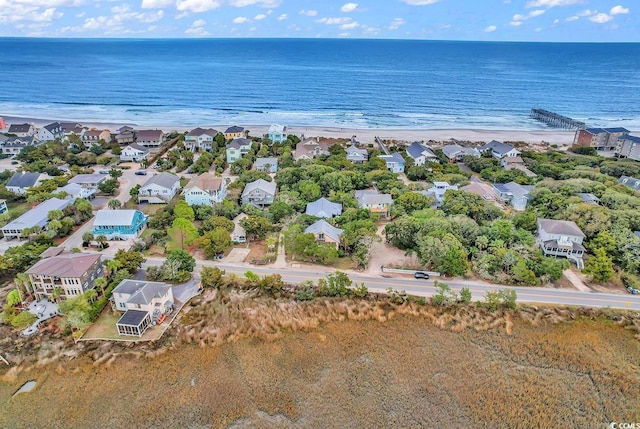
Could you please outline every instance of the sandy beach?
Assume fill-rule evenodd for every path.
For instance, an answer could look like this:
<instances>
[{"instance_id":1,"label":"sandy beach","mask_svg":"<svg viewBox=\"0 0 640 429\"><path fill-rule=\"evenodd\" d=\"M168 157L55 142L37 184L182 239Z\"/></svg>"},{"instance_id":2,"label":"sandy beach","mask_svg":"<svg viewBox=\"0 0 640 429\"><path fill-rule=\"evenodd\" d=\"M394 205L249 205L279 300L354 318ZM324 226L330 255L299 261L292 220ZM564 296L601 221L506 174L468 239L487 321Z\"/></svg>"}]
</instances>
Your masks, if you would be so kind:
<instances>
[{"instance_id":1,"label":"sandy beach","mask_svg":"<svg viewBox=\"0 0 640 429\"><path fill-rule=\"evenodd\" d=\"M543 130L493 130L471 129L392 129L384 128L366 129L327 127L313 127L292 125L288 127L288 133L306 137L349 138L355 135L357 140L363 143L372 143L377 136L384 140L410 141L448 141L452 139L474 142L487 142L493 140L516 142L521 141L530 144L540 144L544 142L561 146L567 146L572 144L575 132L570 130L553 129ZM85 122L81 124L90 128L107 129L113 132L122 126L127 125L137 129L161 129L166 132L186 132L193 128L167 125L142 126L132 123ZM32 118L3 116L7 124L15 123L32 123L40 127L55 121L55 119ZM249 130L251 135L263 135L267 133L270 125L255 125L237 124ZM229 125L211 124L200 124L204 128L213 128L223 132ZM60 122L74 122L65 120L58 120Z\"/></svg>"}]
</instances>

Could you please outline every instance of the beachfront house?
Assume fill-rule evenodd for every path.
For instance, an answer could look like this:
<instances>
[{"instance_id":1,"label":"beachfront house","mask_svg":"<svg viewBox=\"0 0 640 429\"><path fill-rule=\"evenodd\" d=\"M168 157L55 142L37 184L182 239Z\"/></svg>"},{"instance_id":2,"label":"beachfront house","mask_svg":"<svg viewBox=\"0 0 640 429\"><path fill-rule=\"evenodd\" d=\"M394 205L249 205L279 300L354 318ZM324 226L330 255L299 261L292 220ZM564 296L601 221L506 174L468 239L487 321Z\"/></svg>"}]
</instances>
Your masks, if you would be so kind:
<instances>
[{"instance_id":1,"label":"beachfront house","mask_svg":"<svg viewBox=\"0 0 640 429\"><path fill-rule=\"evenodd\" d=\"M304 233L309 233L313 234L317 242L326 243L331 245L338 249L340 242L340 238L343 232L343 230L335 227L331 225L323 219L321 219L312 224L304 230Z\"/></svg>"},{"instance_id":2,"label":"beachfront house","mask_svg":"<svg viewBox=\"0 0 640 429\"><path fill-rule=\"evenodd\" d=\"M269 173L276 173L278 169L278 159L275 157L267 157L265 158L257 158L254 164L255 170L259 171L263 171Z\"/></svg>"},{"instance_id":3,"label":"beachfront house","mask_svg":"<svg viewBox=\"0 0 640 429\"><path fill-rule=\"evenodd\" d=\"M500 160L506 157L517 157L522 153L516 149L512 146L492 139L492 141L483 146L477 149L482 153L491 153L492 156L497 159Z\"/></svg>"},{"instance_id":4,"label":"beachfront house","mask_svg":"<svg viewBox=\"0 0 640 429\"><path fill-rule=\"evenodd\" d=\"M165 136L163 130L139 130L135 132L136 143L141 146L149 148L156 148L160 147L165 140Z\"/></svg>"},{"instance_id":5,"label":"beachfront house","mask_svg":"<svg viewBox=\"0 0 640 429\"><path fill-rule=\"evenodd\" d=\"M514 169L521 171L528 177L534 177L537 175L527 168L521 156L517 156L513 157L505 157L500 160L500 165L507 171Z\"/></svg>"},{"instance_id":6,"label":"beachfront house","mask_svg":"<svg viewBox=\"0 0 640 429\"><path fill-rule=\"evenodd\" d=\"M8 212L8 208L5 199L0 199L0 214L3 214Z\"/></svg>"},{"instance_id":7,"label":"beachfront house","mask_svg":"<svg viewBox=\"0 0 640 429\"><path fill-rule=\"evenodd\" d=\"M273 143L280 143L284 142L287 138L287 127L279 124L272 124L268 131L268 136L269 140Z\"/></svg>"},{"instance_id":8,"label":"beachfront house","mask_svg":"<svg viewBox=\"0 0 640 429\"><path fill-rule=\"evenodd\" d=\"M38 130L35 135L36 139L42 142L49 141L54 141L58 139L62 140L64 137L64 133L61 124L57 122L53 122L53 123L46 125Z\"/></svg>"},{"instance_id":9,"label":"beachfront house","mask_svg":"<svg viewBox=\"0 0 640 429\"><path fill-rule=\"evenodd\" d=\"M315 201L307 204L305 213L308 215L317 217L322 218L330 218L336 216L340 216L342 213L342 204L331 202L323 197Z\"/></svg>"},{"instance_id":10,"label":"beachfront house","mask_svg":"<svg viewBox=\"0 0 640 429\"><path fill-rule=\"evenodd\" d=\"M4 155L16 155L20 153L25 147L30 146L36 146L38 142L34 138L33 136L23 137L8 137L0 134L0 139L3 139L0 142L0 146Z\"/></svg>"},{"instance_id":11,"label":"beachfront house","mask_svg":"<svg viewBox=\"0 0 640 429\"><path fill-rule=\"evenodd\" d=\"M617 141L616 154L617 157L631 159L636 161L640 161L640 137L629 135L625 135L619 137Z\"/></svg>"},{"instance_id":12,"label":"beachfront house","mask_svg":"<svg viewBox=\"0 0 640 429\"><path fill-rule=\"evenodd\" d=\"M49 222L48 213L53 210L62 210L69 205L73 203L73 199L65 199L51 198L39 204L16 219L8 223L1 229L5 240L18 239L25 238L28 234L28 230L38 226L45 230Z\"/></svg>"},{"instance_id":13,"label":"beachfront house","mask_svg":"<svg viewBox=\"0 0 640 429\"><path fill-rule=\"evenodd\" d=\"M390 194L382 194L376 189L368 189L364 190L355 190L355 197L359 208L363 208L369 210L371 213L379 215L381 217L389 217L391 208L393 204L393 200Z\"/></svg>"},{"instance_id":14,"label":"beachfront house","mask_svg":"<svg viewBox=\"0 0 640 429\"><path fill-rule=\"evenodd\" d=\"M100 130L92 129L84 132L81 138L82 142L85 146L90 147L94 145L98 145L102 142L108 143L111 139L111 135L109 130Z\"/></svg>"},{"instance_id":15,"label":"beachfront house","mask_svg":"<svg viewBox=\"0 0 640 429\"><path fill-rule=\"evenodd\" d=\"M318 138L310 138L304 140L296 145L294 153L294 161L298 161L306 159L312 159L316 157L326 155L326 156L330 155L329 146L326 142L322 141Z\"/></svg>"},{"instance_id":16,"label":"beachfront house","mask_svg":"<svg viewBox=\"0 0 640 429\"><path fill-rule=\"evenodd\" d=\"M125 279L113 290L111 301L113 310L124 312L116 324L119 335L141 337L148 328L154 324L162 322L174 309L175 305L172 287L166 283L145 281L129 279Z\"/></svg>"},{"instance_id":17,"label":"beachfront house","mask_svg":"<svg viewBox=\"0 0 640 429\"><path fill-rule=\"evenodd\" d=\"M135 142L135 134L133 130L134 129L129 129L129 127L122 127L119 131L115 136L115 138L116 142L120 145L127 145Z\"/></svg>"},{"instance_id":18,"label":"beachfront house","mask_svg":"<svg viewBox=\"0 0 640 429\"><path fill-rule=\"evenodd\" d=\"M62 299L74 298L95 287L95 280L103 275L103 268L100 254L71 253L48 257L41 255L42 259L26 271L35 294L38 300L46 298L53 302L57 295Z\"/></svg>"},{"instance_id":19,"label":"beachfront house","mask_svg":"<svg viewBox=\"0 0 640 429\"><path fill-rule=\"evenodd\" d=\"M16 172L9 180L6 185L6 189L10 192L17 195L24 196L30 188L40 186L43 181L51 178L47 174L35 172L27 172L23 171L21 172Z\"/></svg>"},{"instance_id":20,"label":"beachfront house","mask_svg":"<svg viewBox=\"0 0 640 429\"><path fill-rule=\"evenodd\" d=\"M585 235L573 221L566 221L538 218L537 221L537 235L542 251L545 256L564 257L575 262L580 270L584 267L582 257L586 249L582 245Z\"/></svg>"},{"instance_id":21,"label":"beachfront house","mask_svg":"<svg viewBox=\"0 0 640 429\"><path fill-rule=\"evenodd\" d=\"M458 162L462 161L465 156L470 156L480 158L481 156L480 152L475 148L469 148L461 146L457 144L450 144L452 145L447 145L442 148L443 155L451 162Z\"/></svg>"},{"instance_id":22,"label":"beachfront house","mask_svg":"<svg viewBox=\"0 0 640 429\"><path fill-rule=\"evenodd\" d=\"M241 213L233 219L234 227L233 231L230 234L231 241L237 243L242 243L246 242L246 231L239 222L249 216L244 213Z\"/></svg>"},{"instance_id":23,"label":"beachfront house","mask_svg":"<svg viewBox=\"0 0 640 429\"><path fill-rule=\"evenodd\" d=\"M246 184L241 196L241 200L243 204L249 203L259 208L264 208L270 206L274 201L276 193L276 182L269 182L263 179L259 179L257 180Z\"/></svg>"},{"instance_id":24,"label":"beachfront house","mask_svg":"<svg viewBox=\"0 0 640 429\"><path fill-rule=\"evenodd\" d=\"M240 159L248 153L251 149L252 145L252 141L246 138L234 138L229 144L226 149L226 153L227 163L231 164L232 163Z\"/></svg>"},{"instance_id":25,"label":"beachfront house","mask_svg":"<svg viewBox=\"0 0 640 429\"><path fill-rule=\"evenodd\" d=\"M71 137L72 134L75 135L81 139L83 134L88 129L84 127L83 128L82 124L73 122L62 122L60 124L62 128L64 139L67 140Z\"/></svg>"},{"instance_id":26,"label":"beachfront house","mask_svg":"<svg viewBox=\"0 0 640 429\"><path fill-rule=\"evenodd\" d=\"M417 142L413 142L406 150L407 155L414 161L414 165L419 166L423 165L427 162L435 162L439 159L432 150L427 146L421 143Z\"/></svg>"},{"instance_id":27,"label":"beachfront house","mask_svg":"<svg viewBox=\"0 0 640 429\"><path fill-rule=\"evenodd\" d=\"M530 185L521 185L512 181L512 182L501 184L494 184L493 186L499 198L503 203L511 205L515 211L523 211L526 209L531 192L534 186Z\"/></svg>"},{"instance_id":28,"label":"beachfront house","mask_svg":"<svg viewBox=\"0 0 640 429\"><path fill-rule=\"evenodd\" d=\"M345 149L346 153L346 159L354 164L361 164L368 161L368 153L366 149L355 147L354 145L350 145Z\"/></svg>"},{"instance_id":29,"label":"beachfront house","mask_svg":"<svg viewBox=\"0 0 640 429\"><path fill-rule=\"evenodd\" d=\"M243 137L245 133L245 129L243 127L237 126L230 126L225 130L224 135L225 139L227 140L231 140L237 138Z\"/></svg>"},{"instance_id":30,"label":"beachfront house","mask_svg":"<svg viewBox=\"0 0 640 429\"><path fill-rule=\"evenodd\" d=\"M386 163L386 167L393 173L403 173L404 171L405 161L403 157L398 153L394 153L387 155L379 155L378 158L382 159Z\"/></svg>"},{"instance_id":31,"label":"beachfront house","mask_svg":"<svg viewBox=\"0 0 640 429\"><path fill-rule=\"evenodd\" d=\"M147 217L141 212L137 210L119 210L97 210L92 229L94 236L104 235L109 240L124 240L137 238L139 233L143 230L147 222Z\"/></svg>"},{"instance_id":32,"label":"beachfront house","mask_svg":"<svg viewBox=\"0 0 640 429\"><path fill-rule=\"evenodd\" d=\"M139 203L160 204L168 203L175 195L180 188L180 181L177 175L166 172L162 172L152 176L143 183L139 190L138 199Z\"/></svg>"},{"instance_id":33,"label":"beachfront house","mask_svg":"<svg viewBox=\"0 0 640 429\"><path fill-rule=\"evenodd\" d=\"M185 139L184 143L186 149L195 152L199 150L211 151L216 137L219 131L211 128L205 129L199 127L190 131L185 135Z\"/></svg>"},{"instance_id":34,"label":"beachfront house","mask_svg":"<svg viewBox=\"0 0 640 429\"><path fill-rule=\"evenodd\" d=\"M121 151L120 157L120 161L125 162L140 162L145 159L150 155L150 148L142 146L135 143L130 144Z\"/></svg>"},{"instance_id":35,"label":"beachfront house","mask_svg":"<svg viewBox=\"0 0 640 429\"><path fill-rule=\"evenodd\" d=\"M25 137L34 136L36 132L35 124L23 123L25 124L11 124L7 132L8 134L12 134L18 137Z\"/></svg>"},{"instance_id":36,"label":"beachfront house","mask_svg":"<svg viewBox=\"0 0 640 429\"><path fill-rule=\"evenodd\" d=\"M629 130L621 127L617 127L613 128L589 128L577 130L574 136L574 145L592 147L598 150L608 151L615 150L618 144L618 140L623 136L629 134Z\"/></svg>"},{"instance_id":37,"label":"beachfront house","mask_svg":"<svg viewBox=\"0 0 640 429\"><path fill-rule=\"evenodd\" d=\"M210 173L205 173L203 174L192 178L184 188L182 192L185 198L185 200L190 206L197 205L212 205L223 201L226 196L226 179L220 177L216 177Z\"/></svg>"}]
</instances>

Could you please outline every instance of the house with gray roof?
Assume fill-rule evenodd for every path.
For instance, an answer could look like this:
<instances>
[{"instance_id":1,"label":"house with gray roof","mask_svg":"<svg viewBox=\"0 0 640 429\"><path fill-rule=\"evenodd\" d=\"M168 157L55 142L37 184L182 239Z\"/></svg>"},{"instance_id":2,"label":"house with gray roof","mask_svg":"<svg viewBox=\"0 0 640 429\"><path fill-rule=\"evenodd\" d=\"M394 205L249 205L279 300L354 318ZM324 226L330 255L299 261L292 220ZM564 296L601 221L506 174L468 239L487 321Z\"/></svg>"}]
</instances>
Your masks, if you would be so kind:
<instances>
[{"instance_id":1,"label":"house with gray roof","mask_svg":"<svg viewBox=\"0 0 640 429\"><path fill-rule=\"evenodd\" d=\"M55 192L57 193L62 192L66 193L68 197L74 200L80 198L89 200L94 198L97 190L83 187L76 183L69 183L62 187L58 188Z\"/></svg>"},{"instance_id":2,"label":"house with gray roof","mask_svg":"<svg viewBox=\"0 0 640 429\"><path fill-rule=\"evenodd\" d=\"M494 184L493 186L498 196L502 202L510 204L514 210L521 211L525 211L529 198L530 194L534 186L528 185L521 185L513 181L505 184Z\"/></svg>"},{"instance_id":3,"label":"house with gray roof","mask_svg":"<svg viewBox=\"0 0 640 429\"><path fill-rule=\"evenodd\" d=\"M185 134L185 139L184 143L186 149L194 152L197 150L201 150L212 151L213 143L218 133L218 131L212 128L206 129L198 127Z\"/></svg>"},{"instance_id":4,"label":"house with gray roof","mask_svg":"<svg viewBox=\"0 0 640 429\"><path fill-rule=\"evenodd\" d=\"M323 219L317 221L305 229L303 233L309 233L313 234L317 242L320 242L330 244L337 249L340 243L340 238L343 232L343 230L335 227L331 225Z\"/></svg>"},{"instance_id":5,"label":"house with gray roof","mask_svg":"<svg viewBox=\"0 0 640 429\"><path fill-rule=\"evenodd\" d=\"M541 248L545 256L564 257L575 262L581 270L584 266L582 257L586 249L582 246L583 240L586 236L573 221L567 221L538 218L537 223L538 228L537 233Z\"/></svg>"},{"instance_id":6,"label":"house with gray roof","mask_svg":"<svg viewBox=\"0 0 640 429\"><path fill-rule=\"evenodd\" d=\"M18 137L23 137L34 136L36 132L36 128L35 128L34 124L25 123L23 124L11 124L7 132L9 134L13 134Z\"/></svg>"},{"instance_id":7,"label":"house with gray roof","mask_svg":"<svg viewBox=\"0 0 640 429\"><path fill-rule=\"evenodd\" d=\"M103 275L103 268L100 254L90 254L80 253L60 254L48 257L43 253L40 260L25 272L28 276L33 289L38 300L47 297L50 301L54 301L54 290L59 287L62 291L61 298L66 299L74 298L95 287L95 280Z\"/></svg>"},{"instance_id":8,"label":"house with gray roof","mask_svg":"<svg viewBox=\"0 0 640 429\"><path fill-rule=\"evenodd\" d=\"M43 181L50 178L49 176L43 173L21 171L23 172L16 172L9 180L6 185L7 190L17 195L25 195L30 188L39 186Z\"/></svg>"},{"instance_id":9,"label":"house with gray roof","mask_svg":"<svg viewBox=\"0 0 640 429\"><path fill-rule=\"evenodd\" d=\"M139 233L143 230L147 222L147 216L138 210L110 210L105 209L97 211L94 219L92 233L96 236L103 235L109 240L124 240L137 238Z\"/></svg>"},{"instance_id":10,"label":"house with gray roof","mask_svg":"<svg viewBox=\"0 0 640 429\"><path fill-rule=\"evenodd\" d=\"M147 179L144 184L140 187L138 197L139 203L162 204L169 202L176 194L180 188L180 181L177 175L165 172L161 172L154 175Z\"/></svg>"},{"instance_id":11,"label":"house with gray roof","mask_svg":"<svg viewBox=\"0 0 640 429\"><path fill-rule=\"evenodd\" d=\"M106 180L106 175L100 174L78 174L70 179L69 182L70 183L78 184L84 188L93 190L97 191L100 184Z\"/></svg>"},{"instance_id":12,"label":"house with gray roof","mask_svg":"<svg viewBox=\"0 0 640 429\"><path fill-rule=\"evenodd\" d=\"M264 171L270 173L276 173L278 169L278 158L274 157L266 157L264 158L257 158L254 164L255 170L260 171Z\"/></svg>"},{"instance_id":13,"label":"house with gray roof","mask_svg":"<svg viewBox=\"0 0 640 429\"><path fill-rule=\"evenodd\" d=\"M119 335L141 337L149 326L160 322L175 309L175 304L172 287L165 283L125 279L113 290L111 301L113 309L124 313L116 324Z\"/></svg>"},{"instance_id":14,"label":"house with gray roof","mask_svg":"<svg viewBox=\"0 0 640 429\"><path fill-rule=\"evenodd\" d=\"M246 184L241 196L241 200L243 204L248 203L260 208L264 208L270 206L274 201L276 193L276 182L269 182L263 179L259 179L257 180Z\"/></svg>"},{"instance_id":15,"label":"house with gray roof","mask_svg":"<svg viewBox=\"0 0 640 429\"><path fill-rule=\"evenodd\" d=\"M355 190L355 198L358 203L358 207L366 209L375 214L386 217L390 217L390 209L393 204L393 200L390 194L382 194L376 189L368 189L364 190Z\"/></svg>"},{"instance_id":16,"label":"house with gray roof","mask_svg":"<svg viewBox=\"0 0 640 429\"><path fill-rule=\"evenodd\" d=\"M393 153L386 155L379 155L378 158L382 159L385 163L387 168L394 173L404 173L405 162L404 158L398 153Z\"/></svg>"},{"instance_id":17,"label":"house with gray roof","mask_svg":"<svg viewBox=\"0 0 640 429\"><path fill-rule=\"evenodd\" d=\"M445 145L447 146L442 147L442 151L445 157L451 162L458 162L462 161L465 156L470 156L480 158L481 156L480 152L475 148L469 148L461 146L457 144Z\"/></svg>"},{"instance_id":18,"label":"house with gray roof","mask_svg":"<svg viewBox=\"0 0 640 429\"><path fill-rule=\"evenodd\" d=\"M406 148L406 152L409 157L413 159L414 165L418 166L422 166L427 162L434 162L438 160L438 159L434 152L427 146L419 142L414 142Z\"/></svg>"},{"instance_id":19,"label":"house with gray roof","mask_svg":"<svg viewBox=\"0 0 640 429\"><path fill-rule=\"evenodd\" d=\"M269 140L273 143L281 143L285 141L287 137L287 127L279 124L272 124L268 131L268 136Z\"/></svg>"},{"instance_id":20,"label":"house with gray roof","mask_svg":"<svg viewBox=\"0 0 640 429\"><path fill-rule=\"evenodd\" d=\"M34 227L39 227L46 229L49 221L48 216L49 212L53 210L62 210L69 205L73 203L73 200L69 199L62 200L57 198L52 198L39 204L16 219L8 223L1 229L5 240L25 238L24 231Z\"/></svg>"},{"instance_id":21,"label":"house with gray roof","mask_svg":"<svg viewBox=\"0 0 640 429\"><path fill-rule=\"evenodd\" d=\"M141 146L149 148L156 148L160 147L165 140L165 136L163 130L139 130L135 132L136 143Z\"/></svg>"},{"instance_id":22,"label":"house with gray roof","mask_svg":"<svg viewBox=\"0 0 640 429\"><path fill-rule=\"evenodd\" d=\"M224 135L226 140L231 140L231 139L243 137L245 130L243 127L237 126L230 126L225 130Z\"/></svg>"},{"instance_id":23,"label":"house with gray roof","mask_svg":"<svg viewBox=\"0 0 640 429\"><path fill-rule=\"evenodd\" d=\"M20 153L25 147L32 146L37 146L37 142L33 136L19 137L9 137L1 135L0 136L4 137L0 142L0 146L2 154L9 155L16 155Z\"/></svg>"},{"instance_id":24,"label":"house with gray roof","mask_svg":"<svg viewBox=\"0 0 640 429\"><path fill-rule=\"evenodd\" d=\"M246 233L245 229L241 225L240 221L248 217L248 215L244 213L241 213L233 219L234 227L233 231L230 234L231 241L238 243L242 243L246 242Z\"/></svg>"},{"instance_id":25,"label":"house with gray roof","mask_svg":"<svg viewBox=\"0 0 640 429\"><path fill-rule=\"evenodd\" d=\"M636 136L628 135L623 135L617 139L616 154L617 157L631 159L636 161L640 161L640 137Z\"/></svg>"},{"instance_id":26,"label":"house with gray roof","mask_svg":"<svg viewBox=\"0 0 640 429\"><path fill-rule=\"evenodd\" d=\"M245 156L252 148L252 140L245 138L237 137L232 140L229 144L226 149L226 153L227 163L231 164Z\"/></svg>"},{"instance_id":27,"label":"house with gray roof","mask_svg":"<svg viewBox=\"0 0 640 429\"><path fill-rule=\"evenodd\" d=\"M577 193L576 195L585 203L594 205L598 205L600 204L600 200L598 197L591 193Z\"/></svg>"},{"instance_id":28,"label":"house with gray roof","mask_svg":"<svg viewBox=\"0 0 640 429\"><path fill-rule=\"evenodd\" d=\"M342 213L342 204L332 202L328 200L323 197L313 202L307 204L305 214L321 218L330 218L336 216L340 216Z\"/></svg>"},{"instance_id":29,"label":"house with gray roof","mask_svg":"<svg viewBox=\"0 0 640 429\"><path fill-rule=\"evenodd\" d=\"M618 184L621 184L626 186L636 191L640 191L640 179L635 178L630 176L621 176L618 181Z\"/></svg>"},{"instance_id":30,"label":"house with gray roof","mask_svg":"<svg viewBox=\"0 0 640 429\"><path fill-rule=\"evenodd\" d=\"M446 191L451 190L458 190L458 185L452 185L447 182L441 181L434 181L432 187L425 191L421 192L423 195L434 198L436 207L442 205Z\"/></svg>"},{"instance_id":31,"label":"house with gray roof","mask_svg":"<svg viewBox=\"0 0 640 429\"><path fill-rule=\"evenodd\" d=\"M361 164L367 161L369 157L367 149L359 148L353 145L350 145L345 149L346 153L346 159L354 164Z\"/></svg>"},{"instance_id":32,"label":"house with gray roof","mask_svg":"<svg viewBox=\"0 0 640 429\"><path fill-rule=\"evenodd\" d=\"M142 146L136 143L132 143L125 147L121 152L120 157L120 161L125 162L140 162L145 159L149 156L151 151L148 147Z\"/></svg>"},{"instance_id":33,"label":"house with gray roof","mask_svg":"<svg viewBox=\"0 0 640 429\"><path fill-rule=\"evenodd\" d=\"M38 130L35 135L36 139L42 142L49 141L53 141L57 139L64 140L64 132L61 124L57 122L53 122L53 123L46 125Z\"/></svg>"},{"instance_id":34,"label":"house with gray roof","mask_svg":"<svg viewBox=\"0 0 640 429\"><path fill-rule=\"evenodd\" d=\"M492 141L483 146L477 149L482 153L486 153L487 152L491 153L494 158L500 160L506 157L515 157L520 156L521 152L517 150L512 146L495 140Z\"/></svg>"}]
</instances>

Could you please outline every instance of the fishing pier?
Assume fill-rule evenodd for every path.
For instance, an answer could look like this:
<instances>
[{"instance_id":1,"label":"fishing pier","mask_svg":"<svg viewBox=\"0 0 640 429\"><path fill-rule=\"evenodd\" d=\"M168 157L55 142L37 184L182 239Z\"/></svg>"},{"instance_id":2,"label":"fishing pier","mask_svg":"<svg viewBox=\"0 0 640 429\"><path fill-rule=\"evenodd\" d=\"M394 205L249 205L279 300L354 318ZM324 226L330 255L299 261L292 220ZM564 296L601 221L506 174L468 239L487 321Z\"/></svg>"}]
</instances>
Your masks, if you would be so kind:
<instances>
[{"instance_id":1,"label":"fishing pier","mask_svg":"<svg viewBox=\"0 0 640 429\"><path fill-rule=\"evenodd\" d=\"M555 128L574 129L582 129L586 128L586 124L584 122L578 121L568 117L544 109L534 108L531 111L531 118L544 123L550 126Z\"/></svg>"}]
</instances>

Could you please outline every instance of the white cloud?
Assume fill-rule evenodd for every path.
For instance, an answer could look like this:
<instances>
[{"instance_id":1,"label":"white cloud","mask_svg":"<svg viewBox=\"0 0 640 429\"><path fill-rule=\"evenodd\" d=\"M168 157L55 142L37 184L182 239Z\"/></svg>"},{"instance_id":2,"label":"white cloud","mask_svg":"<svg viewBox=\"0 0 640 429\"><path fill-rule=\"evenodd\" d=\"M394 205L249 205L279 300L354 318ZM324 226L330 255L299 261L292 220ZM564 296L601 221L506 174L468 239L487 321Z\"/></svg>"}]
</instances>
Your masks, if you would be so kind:
<instances>
[{"instance_id":1,"label":"white cloud","mask_svg":"<svg viewBox=\"0 0 640 429\"><path fill-rule=\"evenodd\" d=\"M175 0L142 0L141 8L163 8L171 6L175 4Z\"/></svg>"},{"instance_id":2,"label":"white cloud","mask_svg":"<svg viewBox=\"0 0 640 429\"><path fill-rule=\"evenodd\" d=\"M352 20L352 18L348 17L326 18L327 17L316 20L317 23L319 23L331 25L342 25L350 23Z\"/></svg>"},{"instance_id":3,"label":"white cloud","mask_svg":"<svg viewBox=\"0 0 640 429\"><path fill-rule=\"evenodd\" d=\"M614 18L613 17L605 13L599 13L588 18L591 21L595 23L602 24L610 21Z\"/></svg>"},{"instance_id":4,"label":"white cloud","mask_svg":"<svg viewBox=\"0 0 640 429\"><path fill-rule=\"evenodd\" d=\"M198 19L192 23L190 27L185 30L185 34L197 36L206 36L210 33L203 28L206 24L206 21L203 19Z\"/></svg>"},{"instance_id":5,"label":"white cloud","mask_svg":"<svg viewBox=\"0 0 640 429\"><path fill-rule=\"evenodd\" d=\"M205 12L211 10L218 9L221 5L221 0L177 0L176 5L177 10L186 12L197 13Z\"/></svg>"},{"instance_id":6,"label":"white cloud","mask_svg":"<svg viewBox=\"0 0 640 429\"><path fill-rule=\"evenodd\" d=\"M542 31L542 27L538 27L533 31L537 32L541 32Z\"/></svg>"},{"instance_id":7,"label":"white cloud","mask_svg":"<svg viewBox=\"0 0 640 429\"><path fill-rule=\"evenodd\" d=\"M628 8L624 8L623 6L619 5L612 7L610 11L610 15L628 14L630 12Z\"/></svg>"},{"instance_id":8,"label":"white cloud","mask_svg":"<svg viewBox=\"0 0 640 429\"><path fill-rule=\"evenodd\" d=\"M390 24L388 28L391 30L396 30L403 25L407 23L406 22L403 18L395 18Z\"/></svg>"},{"instance_id":9,"label":"white cloud","mask_svg":"<svg viewBox=\"0 0 640 429\"><path fill-rule=\"evenodd\" d=\"M198 19L192 23L191 27L202 27L206 25L206 21L203 19Z\"/></svg>"},{"instance_id":10,"label":"white cloud","mask_svg":"<svg viewBox=\"0 0 640 429\"><path fill-rule=\"evenodd\" d=\"M237 24L241 24L245 23L249 21L247 17L241 16L240 16L233 19L233 23Z\"/></svg>"},{"instance_id":11,"label":"white cloud","mask_svg":"<svg viewBox=\"0 0 640 429\"><path fill-rule=\"evenodd\" d=\"M39 1L9 0L0 0L0 23L14 23L23 21L42 22L50 22L58 19L63 16L63 12L58 12L55 6L64 4L61 0ZM43 26L39 24L38 29L41 29ZM49 6L42 10L41 7Z\"/></svg>"},{"instance_id":12,"label":"white cloud","mask_svg":"<svg viewBox=\"0 0 640 429\"><path fill-rule=\"evenodd\" d=\"M358 5L357 3L346 3L341 7L341 11L347 13L355 11L357 9Z\"/></svg>"},{"instance_id":13,"label":"white cloud","mask_svg":"<svg viewBox=\"0 0 640 429\"><path fill-rule=\"evenodd\" d=\"M254 20L259 21L264 19L268 16L264 14L259 14L254 17Z\"/></svg>"},{"instance_id":14,"label":"white cloud","mask_svg":"<svg viewBox=\"0 0 640 429\"><path fill-rule=\"evenodd\" d=\"M302 16L303 15L311 17L317 16L318 12L315 10L302 10L299 12Z\"/></svg>"},{"instance_id":15,"label":"white cloud","mask_svg":"<svg viewBox=\"0 0 640 429\"><path fill-rule=\"evenodd\" d=\"M570 22L574 21L579 20L579 17L577 16L572 16L565 19L567 20L565 21Z\"/></svg>"},{"instance_id":16,"label":"white cloud","mask_svg":"<svg viewBox=\"0 0 640 429\"><path fill-rule=\"evenodd\" d=\"M494 25L492 25L487 27L483 30L483 31L488 33L493 32L498 28Z\"/></svg>"},{"instance_id":17,"label":"white cloud","mask_svg":"<svg viewBox=\"0 0 640 429\"><path fill-rule=\"evenodd\" d=\"M84 12L81 12L75 15L76 18L83 18L86 14L86 12L82 11Z\"/></svg>"},{"instance_id":18,"label":"white cloud","mask_svg":"<svg viewBox=\"0 0 640 429\"><path fill-rule=\"evenodd\" d=\"M550 8L558 6L568 6L576 4L583 3L583 0L529 0L524 7L528 8L537 7L541 7Z\"/></svg>"},{"instance_id":19,"label":"white cloud","mask_svg":"<svg viewBox=\"0 0 640 429\"><path fill-rule=\"evenodd\" d=\"M528 18L531 18L539 16L545 13L546 11L543 9L537 9L539 10L535 10L531 11L528 15Z\"/></svg>"},{"instance_id":20,"label":"white cloud","mask_svg":"<svg viewBox=\"0 0 640 429\"><path fill-rule=\"evenodd\" d=\"M236 7L241 7L252 6L254 5L266 8L276 8L281 4L281 0L229 0L229 4Z\"/></svg>"},{"instance_id":21,"label":"white cloud","mask_svg":"<svg viewBox=\"0 0 640 429\"><path fill-rule=\"evenodd\" d=\"M409 5L416 6L421 6L430 5L438 2L440 0L400 0Z\"/></svg>"},{"instance_id":22,"label":"white cloud","mask_svg":"<svg viewBox=\"0 0 640 429\"><path fill-rule=\"evenodd\" d=\"M340 29L345 30L349 30L354 29L360 26L360 24L356 21L354 21L349 23L341 25L340 28Z\"/></svg>"},{"instance_id":23,"label":"white cloud","mask_svg":"<svg viewBox=\"0 0 640 429\"><path fill-rule=\"evenodd\" d=\"M559 19L555 19L553 22L553 25L557 25L560 21Z\"/></svg>"},{"instance_id":24,"label":"white cloud","mask_svg":"<svg viewBox=\"0 0 640 429\"><path fill-rule=\"evenodd\" d=\"M523 22L521 21L512 21L508 24L511 26L516 27L522 25Z\"/></svg>"},{"instance_id":25,"label":"white cloud","mask_svg":"<svg viewBox=\"0 0 640 429\"><path fill-rule=\"evenodd\" d=\"M286 14L280 14L282 15L278 16L277 20L279 21L283 21L287 19L288 19L288 14L284 13Z\"/></svg>"}]
</instances>

